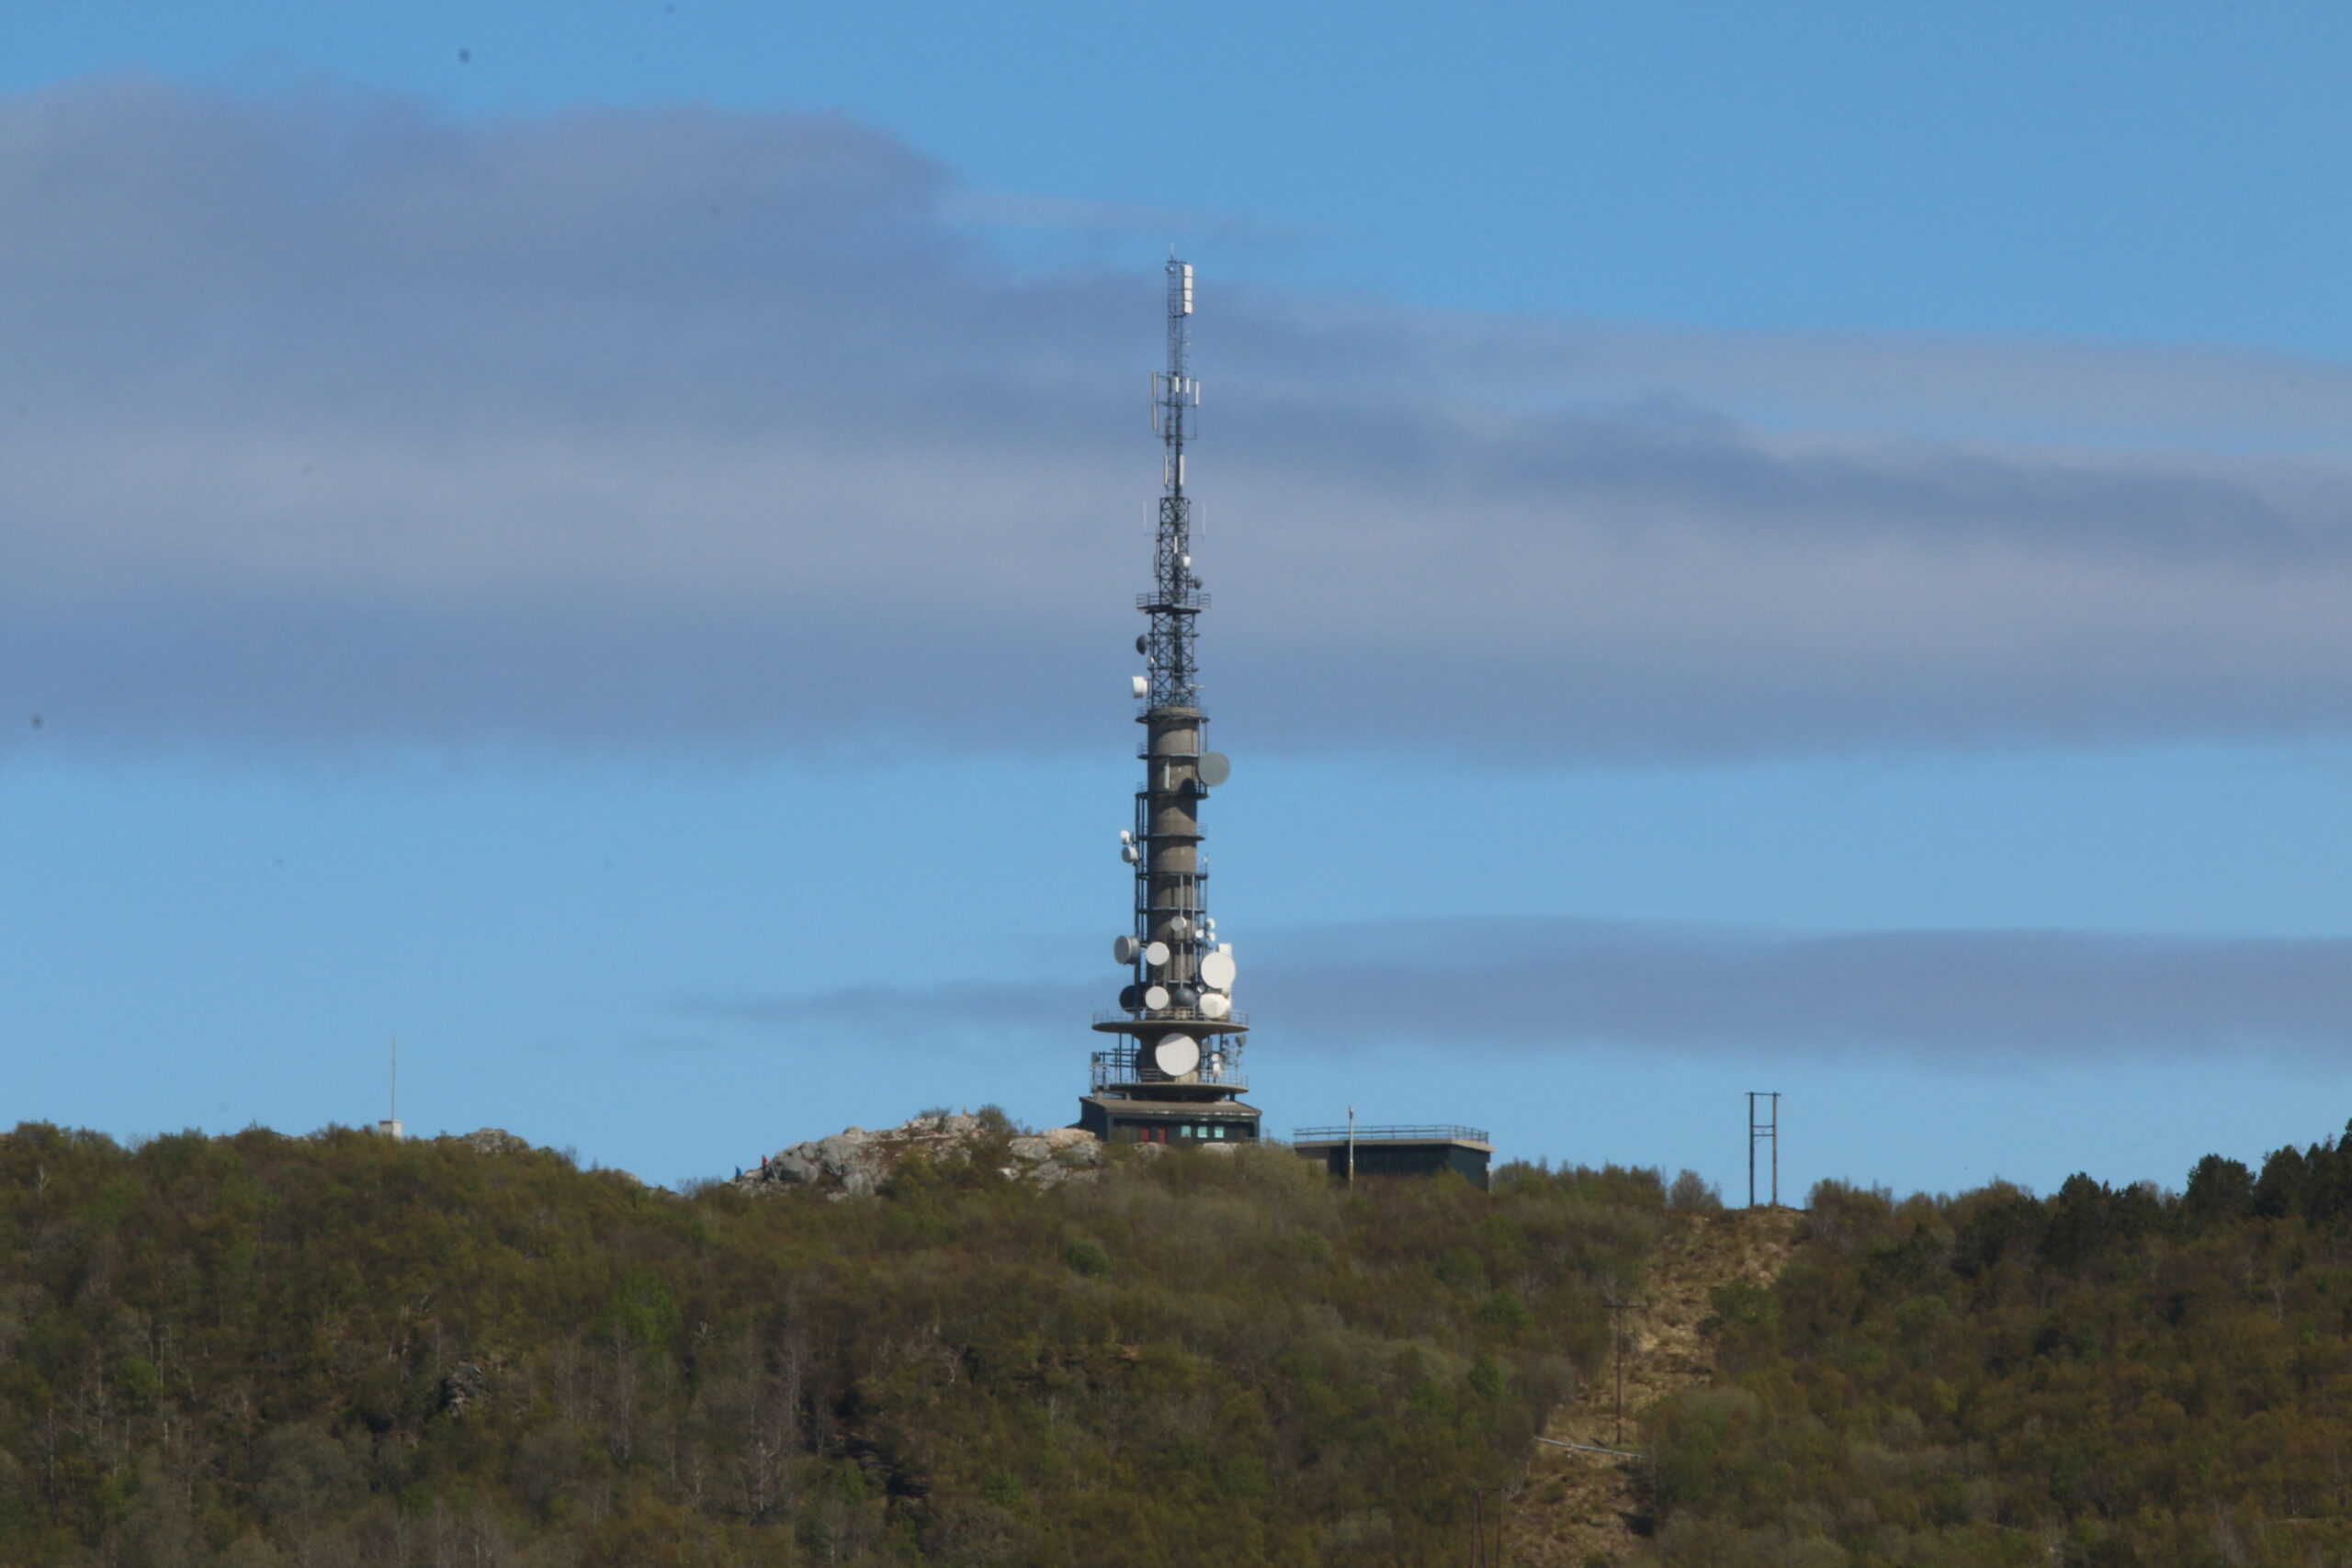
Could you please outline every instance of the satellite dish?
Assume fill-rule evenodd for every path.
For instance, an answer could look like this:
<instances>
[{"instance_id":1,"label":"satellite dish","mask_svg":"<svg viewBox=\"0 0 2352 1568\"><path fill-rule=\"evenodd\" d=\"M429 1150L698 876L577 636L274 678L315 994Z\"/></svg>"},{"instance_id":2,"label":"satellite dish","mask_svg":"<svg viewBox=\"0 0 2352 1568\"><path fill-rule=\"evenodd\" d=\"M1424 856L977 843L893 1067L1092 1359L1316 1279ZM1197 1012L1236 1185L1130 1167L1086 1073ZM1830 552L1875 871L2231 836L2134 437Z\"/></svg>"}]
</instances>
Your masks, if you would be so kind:
<instances>
[{"instance_id":1,"label":"satellite dish","mask_svg":"<svg viewBox=\"0 0 2352 1568\"><path fill-rule=\"evenodd\" d=\"M1136 675L1131 677L1132 696L1139 699L1148 696L1149 690L1148 679L1142 675Z\"/></svg>"},{"instance_id":2,"label":"satellite dish","mask_svg":"<svg viewBox=\"0 0 2352 1568\"><path fill-rule=\"evenodd\" d=\"M1222 947L1202 958L1199 968L1201 980L1219 990L1228 990L1235 980L1237 970L1236 962L1229 950Z\"/></svg>"},{"instance_id":3,"label":"satellite dish","mask_svg":"<svg viewBox=\"0 0 2352 1568\"><path fill-rule=\"evenodd\" d=\"M1163 1074L1170 1077L1182 1077L1195 1071L1200 1062L1200 1051L1197 1042L1186 1035L1173 1033L1160 1037L1152 1049L1153 1065Z\"/></svg>"},{"instance_id":4,"label":"satellite dish","mask_svg":"<svg viewBox=\"0 0 2352 1568\"><path fill-rule=\"evenodd\" d=\"M1157 968L1167 964L1171 955L1167 943L1154 940L1142 948L1142 955L1146 963L1152 967Z\"/></svg>"},{"instance_id":5,"label":"satellite dish","mask_svg":"<svg viewBox=\"0 0 2352 1568\"><path fill-rule=\"evenodd\" d=\"M1179 915L1172 919L1170 926L1170 933L1180 941L1191 935L1192 930L1190 923L1185 917Z\"/></svg>"},{"instance_id":6,"label":"satellite dish","mask_svg":"<svg viewBox=\"0 0 2352 1568\"><path fill-rule=\"evenodd\" d=\"M1133 964L1140 952L1140 945L1136 938L1130 935L1122 935L1114 939L1113 953L1115 964L1128 965Z\"/></svg>"},{"instance_id":7,"label":"satellite dish","mask_svg":"<svg viewBox=\"0 0 2352 1568\"><path fill-rule=\"evenodd\" d=\"M1212 788L1223 785L1229 780L1231 770L1229 759L1222 752L1209 751L1200 755L1197 765L1199 780L1204 786Z\"/></svg>"},{"instance_id":8,"label":"satellite dish","mask_svg":"<svg viewBox=\"0 0 2352 1568\"><path fill-rule=\"evenodd\" d=\"M1232 1010L1231 998L1220 992L1210 991L1202 995L1199 1000L1199 1010L1204 1016L1213 1020L1221 1020L1228 1017Z\"/></svg>"},{"instance_id":9,"label":"satellite dish","mask_svg":"<svg viewBox=\"0 0 2352 1568\"><path fill-rule=\"evenodd\" d=\"M1166 988L1156 984L1143 988L1142 998L1145 1010L1152 1011L1165 1010L1169 1007L1170 997Z\"/></svg>"},{"instance_id":10,"label":"satellite dish","mask_svg":"<svg viewBox=\"0 0 2352 1568\"><path fill-rule=\"evenodd\" d=\"M1171 1004L1180 1010L1194 1008L1201 999L1201 992L1192 986L1180 985L1170 989Z\"/></svg>"},{"instance_id":11,"label":"satellite dish","mask_svg":"<svg viewBox=\"0 0 2352 1568\"><path fill-rule=\"evenodd\" d=\"M1148 651L1148 636L1139 636L1136 638L1135 650L1138 655L1145 655Z\"/></svg>"},{"instance_id":12,"label":"satellite dish","mask_svg":"<svg viewBox=\"0 0 2352 1568\"><path fill-rule=\"evenodd\" d=\"M1131 984L1122 988L1118 998L1118 1005L1124 1010L1132 1011L1140 1009L1142 987Z\"/></svg>"}]
</instances>

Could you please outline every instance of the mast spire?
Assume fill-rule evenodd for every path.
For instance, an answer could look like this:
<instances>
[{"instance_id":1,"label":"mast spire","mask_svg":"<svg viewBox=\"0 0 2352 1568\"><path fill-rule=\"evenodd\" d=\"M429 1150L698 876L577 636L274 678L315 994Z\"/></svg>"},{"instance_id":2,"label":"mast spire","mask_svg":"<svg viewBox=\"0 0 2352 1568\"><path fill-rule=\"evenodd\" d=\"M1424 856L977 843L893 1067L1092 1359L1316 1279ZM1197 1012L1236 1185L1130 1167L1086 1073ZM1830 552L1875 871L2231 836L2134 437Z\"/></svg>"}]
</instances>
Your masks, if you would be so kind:
<instances>
[{"instance_id":1,"label":"mast spire","mask_svg":"<svg viewBox=\"0 0 2352 1568\"><path fill-rule=\"evenodd\" d=\"M1189 372L1190 333L1193 303L1193 276L1192 265L1171 256L1166 266L1167 368L1153 377L1153 423L1163 443L1163 494L1159 502L1155 557L1155 595L1147 608L1153 615L1146 647L1150 678L1150 698L1155 706L1194 707L1199 697L1194 653L1194 616L1206 602L1198 598L1199 580L1193 575L1190 547L1192 503L1185 492L1185 448L1192 424L1191 411L1199 405L1200 386Z\"/></svg>"}]
</instances>

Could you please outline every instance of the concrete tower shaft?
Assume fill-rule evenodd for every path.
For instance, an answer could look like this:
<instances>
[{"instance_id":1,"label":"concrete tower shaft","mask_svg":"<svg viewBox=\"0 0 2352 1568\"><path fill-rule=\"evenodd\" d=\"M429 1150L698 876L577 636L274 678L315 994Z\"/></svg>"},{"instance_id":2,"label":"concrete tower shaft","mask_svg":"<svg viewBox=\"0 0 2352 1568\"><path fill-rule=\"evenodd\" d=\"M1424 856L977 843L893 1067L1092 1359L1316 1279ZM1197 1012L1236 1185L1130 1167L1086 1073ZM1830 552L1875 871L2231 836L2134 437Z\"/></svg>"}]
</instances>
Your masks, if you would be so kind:
<instances>
[{"instance_id":1,"label":"concrete tower shaft","mask_svg":"<svg viewBox=\"0 0 2352 1568\"><path fill-rule=\"evenodd\" d=\"M1138 792L1139 840L1148 847L1140 878L1143 896L1137 936L1165 943L1172 955L1160 973L1174 986L1197 982L1199 960L1207 942L1200 926L1207 914L1200 854L1199 803L1205 792L1199 777L1204 716L1190 708L1154 708L1139 719L1147 726L1147 788Z\"/></svg>"}]
</instances>

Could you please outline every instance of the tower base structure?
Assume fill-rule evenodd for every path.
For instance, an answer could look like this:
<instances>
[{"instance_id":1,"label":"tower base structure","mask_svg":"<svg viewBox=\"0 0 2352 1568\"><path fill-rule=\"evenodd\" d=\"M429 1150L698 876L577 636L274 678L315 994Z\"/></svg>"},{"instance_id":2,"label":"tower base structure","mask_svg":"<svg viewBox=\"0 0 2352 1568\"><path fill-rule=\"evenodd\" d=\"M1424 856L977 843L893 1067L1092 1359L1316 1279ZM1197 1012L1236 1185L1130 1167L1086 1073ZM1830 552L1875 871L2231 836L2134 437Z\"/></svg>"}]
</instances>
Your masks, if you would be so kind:
<instances>
[{"instance_id":1,"label":"tower base structure","mask_svg":"<svg viewBox=\"0 0 2352 1568\"><path fill-rule=\"evenodd\" d=\"M1158 1072L1142 1048L1123 1042L1119 1046L1093 1054L1091 1093L1081 1098L1078 1125L1104 1142L1229 1145L1260 1143L1261 1112L1240 1099L1247 1081L1226 1066L1222 1052L1215 1059L1218 1065L1172 1077ZM1135 1026L1129 1021L1108 1017L1096 1025L1106 1033Z\"/></svg>"},{"instance_id":2,"label":"tower base structure","mask_svg":"<svg viewBox=\"0 0 2352 1568\"><path fill-rule=\"evenodd\" d=\"M1256 1145L1260 1140L1261 1110L1236 1100L1200 1101L1091 1095L1081 1098L1078 1125L1107 1143L1153 1143L1185 1145L1232 1146Z\"/></svg>"}]
</instances>

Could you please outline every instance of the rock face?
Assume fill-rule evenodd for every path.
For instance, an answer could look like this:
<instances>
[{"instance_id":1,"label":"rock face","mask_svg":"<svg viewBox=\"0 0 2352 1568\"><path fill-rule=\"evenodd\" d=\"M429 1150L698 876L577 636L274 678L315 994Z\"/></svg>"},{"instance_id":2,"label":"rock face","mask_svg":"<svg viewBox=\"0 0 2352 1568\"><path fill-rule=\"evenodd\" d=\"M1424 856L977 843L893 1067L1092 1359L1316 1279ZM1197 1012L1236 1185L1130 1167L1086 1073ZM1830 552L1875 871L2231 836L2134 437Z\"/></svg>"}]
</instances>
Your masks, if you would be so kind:
<instances>
[{"instance_id":1,"label":"rock face","mask_svg":"<svg viewBox=\"0 0 2352 1568\"><path fill-rule=\"evenodd\" d=\"M457 1141L468 1147L482 1154L507 1155L530 1153L531 1146L526 1141L502 1129L483 1128L460 1136Z\"/></svg>"},{"instance_id":2,"label":"rock face","mask_svg":"<svg viewBox=\"0 0 2352 1568\"><path fill-rule=\"evenodd\" d=\"M489 1369L479 1359L466 1359L458 1362L448 1375L442 1380L439 1390L439 1404L441 1411L452 1418L462 1418L468 1407L487 1393L491 1385Z\"/></svg>"},{"instance_id":3,"label":"rock face","mask_svg":"<svg viewBox=\"0 0 2352 1568\"><path fill-rule=\"evenodd\" d=\"M792 1188L814 1189L835 1198L869 1196L877 1191L904 1155L919 1150L941 1164L975 1157L1000 1137L978 1117L959 1112L920 1116L899 1127L877 1131L856 1128L787 1148L769 1160L763 1168L745 1172L734 1184L756 1194L775 1194ZM1014 1135L1007 1142L1001 1175L1047 1189L1073 1179L1091 1179L1100 1175L1104 1153L1092 1134L1067 1126L1040 1134Z\"/></svg>"}]
</instances>

